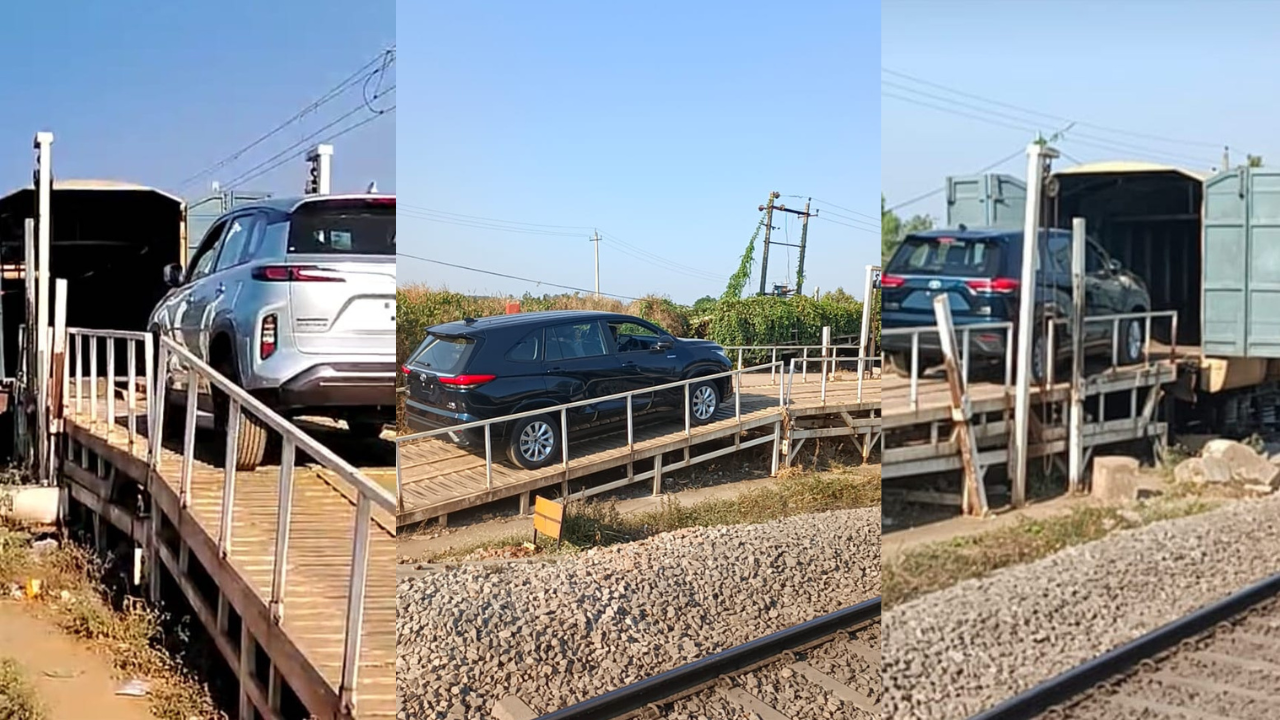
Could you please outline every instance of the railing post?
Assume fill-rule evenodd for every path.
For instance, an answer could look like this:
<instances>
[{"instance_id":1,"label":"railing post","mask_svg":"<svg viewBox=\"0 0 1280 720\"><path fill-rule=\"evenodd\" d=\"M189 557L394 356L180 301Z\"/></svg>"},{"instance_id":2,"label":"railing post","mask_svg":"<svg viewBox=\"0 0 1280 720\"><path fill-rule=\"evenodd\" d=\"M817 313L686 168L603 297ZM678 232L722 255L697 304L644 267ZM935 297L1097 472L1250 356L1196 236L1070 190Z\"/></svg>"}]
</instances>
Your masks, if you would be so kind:
<instances>
[{"instance_id":1,"label":"railing post","mask_svg":"<svg viewBox=\"0 0 1280 720\"><path fill-rule=\"evenodd\" d=\"M76 384L75 410L78 417L83 411L83 396L84 392L83 383L83 336L78 332L74 333L75 343L75 362L76 370L75 374Z\"/></svg>"},{"instance_id":2,"label":"railing post","mask_svg":"<svg viewBox=\"0 0 1280 720\"><path fill-rule=\"evenodd\" d=\"M342 711L351 717L355 717L357 672L360 652L370 541L371 504L368 497L360 492L357 503L351 572L349 585L343 657L339 690L339 699Z\"/></svg>"},{"instance_id":3,"label":"railing post","mask_svg":"<svg viewBox=\"0 0 1280 720\"><path fill-rule=\"evenodd\" d=\"M232 516L234 507L235 481L241 408L238 400L229 398L224 469L224 480L222 498L222 511L218 541L218 547L221 557L225 558L229 557L232 528Z\"/></svg>"},{"instance_id":4,"label":"railing post","mask_svg":"<svg viewBox=\"0 0 1280 720\"><path fill-rule=\"evenodd\" d=\"M137 380L135 341L131 338L126 340L127 348L126 359L129 367L128 374L127 421L129 426L128 435L128 445L130 454L134 455L137 431L136 426L136 378Z\"/></svg>"},{"instance_id":5,"label":"railing post","mask_svg":"<svg viewBox=\"0 0 1280 720\"><path fill-rule=\"evenodd\" d=\"M567 419L567 410L562 408L560 414L562 437L562 465L565 472L565 479L567 482L568 476L569 459L568 444Z\"/></svg>"},{"instance_id":6,"label":"railing post","mask_svg":"<svg viewBox=\"0 0 1280 720\"><path fill-rule=\"evenodd\" d=\"M777 370L777 348L776 346L772 349L771 358L771 382L774 382L776 376L775 374Z\"/></svg>"},{"instance_id":7,"label":"railing post","mask_svg":"<svg viewBox=\"0 0 1280 720\"><path fill-rule=\"evenodd\" d=\"M633 395L628 395L626 398L627 407L626 408L627 434L628 446L629 452L634 452L633 398Z\"/></svg>"},{"instance_id":8,"label":"railing post","mask_svg":"<svg viewBox=\"0 0 1280 720\"><path fill-rule=\"evenodd\" d=\"M279 486L276 537L270 605L270 615L274 623L279 624L283 618L290 521L291 515L295 452L295 442L286 435L282 440L281 461L278 480Z\"/></svg>"},{"instance_id":9,"label":"railing post","mask_svg":"<svg viewBox=\"0 0 1280 720\"><path fill-rule=\"evenodd\" d=\"M168 363L169 351L162 343L159 348L155 348L148 334L148 341L145 346L147 355L148 387L146 399L148 420L148 452L149 462L153 469L159 470L160 452L163 446L163 434L167 403ZM157 361L152 363L152 353L158 355ZM153 376L151 370L152 366L158 370Z\"/></svg>"},{"instance_id":10,"label":"railing post","mask_svg":"<svg viewBox=\"0 0 1280 720\"><path fill-rule=\"evenodd\" d=\"M684 388L685 412L685 430L687 438L691 436L691 382L686 382L683 387Z\"/></svg>"},{"instance_id":11,"label":"railing post","mask_svg":"<svg viewBox=\"0 0 1280 720\"><path fill-rule=\"evenodd\" d=\"M97 398L98 392L98 374L97 370L98 344L96 335L90 335L90 413L91 427L97 423L98 413Z\"/></svg>"},{"instance_id":12,"label":"railing post","mask_svg":"<svg viewBox=\"0 0 1280 720\"><path fill-rule=\"evenodd\" d=\"M115 407L115 359L116 339L112 337L107 337L107 372L106 395L107 417L107 439L109 440L114 427L116 418Z\"/></svg>"},{"instance_id":13,"label":"railing post","mask_svg":"<svg viewBox=\"0 0 1280 720\"><path fill-rule=\"evenodd\" d=\"M486 489L492 489L492 471L493 467L492 454L491 431L491 424L485 424L483 427L484 431L486 470Z\"/></svg>"},{"instance_id":14,"label":"railing post","mask_svg":"<svg viewBox=\"0 0 1280 720\"><path fill-rule=\"evenodd\" d=\"M909 369L910 382L909 399L910 408L913 412L917 409L918 399L919 352L919 339L920 335L919 331L913 331L911 336L912 340L910 368Z\"/></svg>"},{"instance_id":15,"label":"railing post","mask_svg":"<svg viewBox=\"0 0 1280 720\"><path fill-rule=\"evenodd\" d=\"M188 378L187 397L185 410L184 437L180 497L180 505L181 509L188 509L190 502L190 490L192 481L197 414L197 401L198 376L195 367L189 367L188 372Z\"/></svg>"},{"instance_id":16,"label":"railing post","mask_svg":"<svg viewBox=\"0 0 1280 720\"><path fill-rule=\"evenodd\" d=\"M403 512L402 485L401 448L401 442L397 439L396 443L395 460L396 484L396 493L397 513Z\"/></svg>"}]
</instances>

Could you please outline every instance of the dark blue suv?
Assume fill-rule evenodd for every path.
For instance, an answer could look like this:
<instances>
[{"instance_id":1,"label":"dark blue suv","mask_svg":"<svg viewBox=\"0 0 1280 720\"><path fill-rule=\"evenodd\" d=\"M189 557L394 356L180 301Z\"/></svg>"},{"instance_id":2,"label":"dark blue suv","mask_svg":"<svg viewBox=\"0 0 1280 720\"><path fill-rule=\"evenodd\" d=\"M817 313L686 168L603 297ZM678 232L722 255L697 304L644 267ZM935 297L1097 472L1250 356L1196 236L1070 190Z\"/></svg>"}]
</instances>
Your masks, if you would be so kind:
<instances>
[{"instance_id":1,"label":"dark blue suv","mask_svg":"<svg viewBox=\"0 0 1280 720\"><path fill-rule=\"evenodd\" d=\"M907 236L886 265L882 278L882 324L885 329L935 325L933 297L946 294L956 326L1017 321L1021 290L1020 281L1024 234L1021 230L990 228L961 228L921 232ZM1086 248L1086 313L1091 317L1148 311L1152 306L1144 281L1125 270L1090 238ZM1071 314L1071 232L1057 229L1041 231L1036 292L1036 318L1069 318ZM1006 356L1006 332L1000 330L971 332L970 363L1001 364ZM1119 363L1132 364L1140 360L1145 343L1145 321L1135 318L1120 323ZM911 373L911 337L891 334L883 337L883 350L893 370L901 376ZM1084 342L1089 353L1111 354L1113 323L1087 323ZM936 333L919 336L920 360L915 372L920 373L942 362L938 338ZM1033 339L1032 375L1038 382L1046 378L1046 340L1042 322L1038 323ZM1055 335L1059 359L1070 354L1069 335L1063 327Z\"/></svg>"},{"instance_id":2,"label":"dark blue suv","mask_svg":"<svg viewBox=\"0 0 1280 720\"><path fill-rule=\"evenodd\" d=\"M595 311L550 311L471 319L434 326L403 368L409 384L404 419L413 431L426 431L637 390L730 371L733 367L722 347L708 340L678 339L655 325L633 316ZM521 467L535 469L560 461L562 450L561 425L558 411L492 425L491 438L494 448L505 444L510 460ZM729 376L693 383L689 388L690 421L694 426L709 423L733 390ZM570 408L566 416L570 431L599 430L625 420L628 406L622 398ZM632 417L657 411L684 411L686 390L682 387L632 395ZM485 448L482 428L448 434L456 444L481 451Z\"/></svg>"}]
</instances>

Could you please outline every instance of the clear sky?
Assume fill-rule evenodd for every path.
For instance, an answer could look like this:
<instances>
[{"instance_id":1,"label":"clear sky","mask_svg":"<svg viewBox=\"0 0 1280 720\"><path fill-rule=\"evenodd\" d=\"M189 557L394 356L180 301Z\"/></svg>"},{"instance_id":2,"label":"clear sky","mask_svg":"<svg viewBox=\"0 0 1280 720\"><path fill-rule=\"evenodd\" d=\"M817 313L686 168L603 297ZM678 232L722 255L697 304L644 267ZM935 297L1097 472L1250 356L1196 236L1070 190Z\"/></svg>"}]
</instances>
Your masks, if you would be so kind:
<instances>
[{"instance_id":1,"label":"clear sky","mask_svg":"<svg viewBox=\"0 0 1280 720\"><path fill-rule=\"evenodd\" d=\"M0 96L0 193L30 184L34 160L30 145L37 130L53 131L54 178L118 179L156 186L189 198L200 196L210 180L229 182L362 103L360 86L351 89L209 176L180 189L180 182L236 152L305 108L396 41L395 10L392 0L373 0L357 4L341 0L224 0L214 3L119 0L96 2L62 0L42 3L7 3L0 27ZM395 190L395 115L394 111L334 141L334 190L362 190L374 179L382 190ZM300 158L246 184L243 189L300 194L307 177ZM396 102L393 92L374 102L378 109ZM363 108L332 132L369 115Z\"/></svg>"},{"instance_id":2,"label":"clear sky","mask_svg":"<svg viewBox=\"0 0 1280 720\"><path fill-rule=\"evenodd\" d=\"M404 222L399 252L585 289L593 287L592 227L608 234L600 249L601 291L632 296L658 292L684 303L723 292L771 191L827 200L814 206L853 220L810 221L805 290L843 288L861 297L865 264L878 262L879 109L875 87L879 54L879 1L837 0L783 4L759 2L543 2L429 3L401 0L396 7L406 93L397 143L401 193L397 217ZM556 292L553 288L400 258L399 282L429 282L463 292ZM787 281L787 247L771 249L769 280ZM775 240L798 242L800 225L775 213ZM801 209L805 200L785 197L778 202ZM494 226L565 234L498 231Z\"/></svg>"},{"instance_id":3,"label":"clear sky","mask_svg":"<svg viewBox=\"0 0 1280 720\"><path fill-rule=\"evenodd\" d=\"M1231 145L1231 164L1244 163L1246 153L1262 155L1269 165L1280 162L1276 116L1280 108L1274 92L1280 32L1280 2L1216 0L1021 2L1006 1L886 0L882 6L882 175L889 206L941 188L947 175L965 175L1017 152L1017 156L996 169L1023 178L1026 173L1025 147L1038 128L1048 135L1075 119L1078 123L1056 146L1070 156L1057 160L1057 167L1102 160L1145 160L1205 171L1222 165L1222 145ZM898 212L944 217L945 199L941 191ZM1040 114L1031 114L995 103L1014 105Z\"/></svg>"}]
</instances>

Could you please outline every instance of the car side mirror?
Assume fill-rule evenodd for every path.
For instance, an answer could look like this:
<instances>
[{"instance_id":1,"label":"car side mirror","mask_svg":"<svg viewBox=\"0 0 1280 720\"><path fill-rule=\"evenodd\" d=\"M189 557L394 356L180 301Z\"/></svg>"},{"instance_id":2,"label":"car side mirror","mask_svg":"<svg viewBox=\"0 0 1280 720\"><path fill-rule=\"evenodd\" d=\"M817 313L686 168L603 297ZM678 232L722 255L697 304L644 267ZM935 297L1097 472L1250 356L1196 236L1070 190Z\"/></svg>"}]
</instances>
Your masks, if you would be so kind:
<instances>
[{"instance_id":1,"label":"car side mirror","mask_svg":"<svg viewBox=\"0 0 1280 720\"><path fill-rule=\"evenodd\" d=\"M165 283L171 287L179 287L182 283L182 267L174 262L163 267L163 275Z\"/></svg>"},{"instance_id":2,"label":"car side mirror","mask_svg":"<svg viewBox=\"0 0 1280 720\"><path fill-rule=\"evenodd\" d=\"M673 337L669 335L661 335L653 347L655 351L663 351L671 349L674 347L675 342Z\"/></svg>"},{"instance_id":3,"label":"car side mirror","mask_svg":"<svg viewBox=\"0 0 1280 720\"><path fill-rule=\"evenodd\" d=\"M1109 259L1107 266L1109 270L1113 273L1118 273L1122 271L1123 267L1119 261L1115 259Z\"/></svg>"}]
</instances>

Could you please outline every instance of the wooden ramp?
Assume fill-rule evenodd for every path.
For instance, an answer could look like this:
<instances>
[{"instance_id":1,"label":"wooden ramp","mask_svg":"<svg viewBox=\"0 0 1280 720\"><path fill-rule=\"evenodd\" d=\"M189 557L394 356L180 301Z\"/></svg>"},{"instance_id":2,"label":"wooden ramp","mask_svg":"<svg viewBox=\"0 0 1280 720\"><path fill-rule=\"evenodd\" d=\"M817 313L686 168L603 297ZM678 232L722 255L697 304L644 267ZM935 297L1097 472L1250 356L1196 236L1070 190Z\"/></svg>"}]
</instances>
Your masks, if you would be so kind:
<instances>
[{"instance_id":1,"label":"wooden ramp","mask_svg":"<svg viewBox=\"0 0 1280 720\"><path fill-rule=\"evenodd\" d=\"M299 453L295 469L282 618L274 622L270 605L279 501L279 465L236 473L229 541L224 558L218 546L223 508L222 442L211 431L199 430L188 509L179 509L182 464L181 439L166 436L157 474L149 476L144 435L130 449L121 400L116 403L117 420L108 438L105 405L100 399L97 422L90 419L88 407L66 418L67 438L62 470L73 498L136 539L140 546L150 547L152 534L159 538L156 558L180 586L241 682L241 704L250 703L263 718L286 717L290 693L317 718L343 718L339 694L355 515L354 495L333 474ZM393 517L375 507L371 524L370 550L356 689L355 718L391 718L395 716L395 545ZM344 439L305 429L351 461L393 457L393 444L379 440L364 442L365 450L337 447ZM141 512L123 500L136 495L139 488L151 496L152 510ZM213 578L217 592L202 590L198 574ZM381 467L368 475L390 477L395 468ZM269 667L260 666L255 647L265 652Z\"/></svg>"},{"instance_id":2,"label":"wooden ramp","mask_svg":"<svg viewBox=\"0 0 1280 720\"><path fill-rule=\"evenodd\" d=\"M488 469L482 447L476 453L434 437L400 446L400 508L396 525L403 527L511 497L521 497L523 510L528 506L530 492L559 484L561 496L569 495L569 481L616 468L628 468L627 478L608 487L659 477L661 469L674 470L730 452L777 440L773 434L744 440L744 434L783 428L783 413L779 403L780 386L765 373L744 375L739 417L732 397L720 407L713 422L685 430L683 417L670 415L636 419L633 448L628 446L624 423L619 423L619 431L583 440L570 439L568 467L560 463L534 471L518 468L505 457L505 449L494 443L492 469ZM824 396L818 373L810 373L806 381L794 377L790 390L789 417L846 413L878 416L880 405L880 379L863 380L860 400L857 380L842 374L827 383ZM640 473L634 473L633 463L678 450L687 451L683 460ZM734 438L734 446L697 455L694 447L723 438Z\"/></svg>"}]
</instances>

